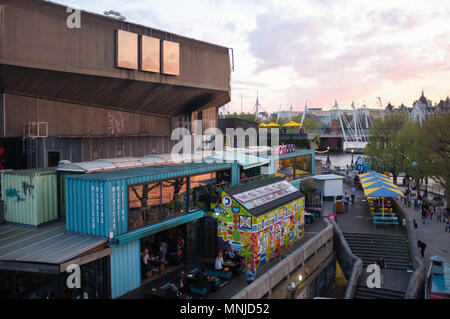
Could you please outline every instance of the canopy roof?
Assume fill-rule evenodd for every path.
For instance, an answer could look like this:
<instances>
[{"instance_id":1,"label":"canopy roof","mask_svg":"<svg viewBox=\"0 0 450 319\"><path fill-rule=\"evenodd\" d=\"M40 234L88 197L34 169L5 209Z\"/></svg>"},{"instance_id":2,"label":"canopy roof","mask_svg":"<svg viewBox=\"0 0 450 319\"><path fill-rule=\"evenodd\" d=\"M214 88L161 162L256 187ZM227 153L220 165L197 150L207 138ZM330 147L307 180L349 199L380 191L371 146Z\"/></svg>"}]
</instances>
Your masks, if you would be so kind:
<instances>
[{"instance_id":1,"label":"canopy roof","mask_svg":"<svg viewBox=\"0 0 450 319\"><path fill-rule=\"evenodd\" d=\"M27 268L39 271L50 272L55 272L66 271L59 266L69 261L85 254L91 253L95 249L102 249L107 242L108 239L90 235L66 232L66 227L65 222L57 222L42 227L34 228L8 224L0 226L0 268L4 267L8 269L22 270ZM105 251L104 255L110 254L110 251Z\"/></svg>"},{"instance_id":2,"label":"canopy roof","mask_svg":"<svg viewBox=\"0 0 450 319\"><path fill-rule=\"evenodd\" d=\"M386 186L385 187L397 188L397 186L389 182L383 180L379 180L377 181L372 181L364 183L362 183L362 187L365 189L380 187Z\"/></svg>"},{"instance_id":3,"label":"canopy roof","mask_svg":"<svg viewBox=\"0 0 450 319\"><path fill-rule=\"evenodd\" d=\"M267 123L265 127L280 127L280 125L276 123L272 122L271 121L268 125Z\"/></svg>"},{"instance_id":4,"label":"canopy roof","mask_svg":"<svg viewBox=\"0 0 450 319\"><path fill-rule=\"evenodd\" d=\"M386 175L371 171L372 172L364 173L366 174L361 174L359 175L361 179L363 179L371 177L379 177L383 178L388 179L388 177Z\"/></svg>"},{"instance_id":5,"label":"canopy roof","mask_svg":"<svg viewBox=\"0 0 450 319\"><path fill-rule=\"evenodd\" d=\"M285 127L301 127L302 125L294 121L291 121L287 123L281 126Z\"/></svg>"},{"instance_id":6,"label":"canopy roof","mask_svg":"<svg viewBox=\"0 0 450 319\"><path fill-rule=\"evenodd\" d=\"M397 188L388 187L382 186L384 187L380 187L364 189L364 194L368 197L398 197L396 198L404 197L403 193Z\"/></svg>"},{"instance_id":7,"label":"canopy roof","mask_svg":"<svg viewBox=\"0 0 450 319\"><path fill-rule=\"evenodd\" d=\"M269 159L265 158L238 152L217 152L216 155L210 156L209 159L221 162L229 163L238 162L241 167L245 170L251 168L268 164L270 161Z\"/></svg>"}]
</instances>

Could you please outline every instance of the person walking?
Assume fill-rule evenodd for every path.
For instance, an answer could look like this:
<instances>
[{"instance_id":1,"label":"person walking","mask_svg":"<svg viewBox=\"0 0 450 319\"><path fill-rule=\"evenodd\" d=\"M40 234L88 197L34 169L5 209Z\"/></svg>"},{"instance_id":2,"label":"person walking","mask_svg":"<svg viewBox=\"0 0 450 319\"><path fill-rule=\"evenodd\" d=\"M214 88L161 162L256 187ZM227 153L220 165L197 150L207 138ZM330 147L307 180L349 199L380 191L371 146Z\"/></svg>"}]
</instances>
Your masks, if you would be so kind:
<instances>
[{"instance_id":1,"label":"person walking","mask_svg":"<svg viewBox=\"0 0 450 319\"><path fill-rule=\"evenodd\" d=\"M442 223L442 216L441 207L437 207L436 210L436 218L438 223Z\"/></svg>"},{"instance_id":2,"label":"person walking","mask_svg":"<svg viewBox=\"0 0 450 319\"><path fill-rule=\"evenodd\" d=\"M343 200L344 202L345 212L349 211L348 210L349 201L350 199L347 193L345 193Z\"/></svg>"},{"instance_id":3,"label":"person walking","mask_svg":"<svg viewBox=\"0 0 450 319\"><path fill-rule=\"evenodd\" d=\"M449 231L450 233L450 220L447 216L446 221L446 223L445 232Z\"/></svg>"},{"instance_id":4,"label":"person walking","mask_svg":"<svg viewBox=\"0 0 450 319\"><path fill-rule=\"evenodd\" d=\"M417 229L418 227L418 225L415 219L413 221L414 229Z\"/></svg>"},{"instance_id":5,"label":"person walking","mask_svg":"<svg viewBox=\"0 0 450 319\"><path fill-rule=\"evenodd\" d=\"M429 225L431 222L432 212L430 207L427 211L427 221Z\"/></svg>"},{"instance_id":6,"label":"person walking","mask_svg":"<svg viewBox=\"0 0 450 319\"><path fill-rule=\"evenodd\" d=\"M418 240L417 245L419 249L420 247L422 259L424 259L424 253L427 246L425 243L420 240Z\"/></svg>"},{"instance_id":7,"label":"person walking","mask_svg":"<svg viewBox=\"0 0 450 319\"><path fill-rule=\"evenodd\" d=\"M383 285L384 275L384 271L387 267L387 265L385 259L382 257L384 256L380 256L376 263L380 268L381 276L381 285Z\"/></svg>"},{"instance_id":8,"label":"person walking","mask_svg":"<svg viewBox=\"0 0 450 319\"><path fill-rule=\"evenodd\" d=\"M353 205L354 203L356 193L356 189L353 185L350 190L351 194L351 199Z\"/></svg>"},{"instance_id":9,"label":"person walking","mask_svg":"<svg viewBox=\"0 0 450 319\"><path fill-rule=\"evenodd\" d=\"M422 211L421 213L423 224L425 224L427 217L427 209L426 211L425 207L422 207Z\"/></svg>"},{"instance_id":10,"label":"person walking","mask_svg":"<svg viewBox=\"0 0 450 319\"><path fill-rule=\"evenodd\" d=\"M250 285L255 280L256 276L256 265L252 265L254 266L248 266L247 273L246 271L247 280L247 284Z\"/></svg>"}]
</instances>

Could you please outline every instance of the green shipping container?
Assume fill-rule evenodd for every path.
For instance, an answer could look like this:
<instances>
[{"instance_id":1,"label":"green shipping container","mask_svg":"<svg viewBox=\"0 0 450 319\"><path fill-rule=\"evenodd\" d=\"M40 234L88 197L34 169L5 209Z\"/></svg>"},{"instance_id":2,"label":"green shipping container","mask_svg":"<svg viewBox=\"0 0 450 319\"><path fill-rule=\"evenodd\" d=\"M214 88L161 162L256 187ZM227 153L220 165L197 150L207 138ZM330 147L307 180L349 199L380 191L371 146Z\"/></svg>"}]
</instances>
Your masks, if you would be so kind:
<instances>
[{"instance_id":1,"label":"green shipping container","mask_svg":"<svg viewBox=\"0 0 450 319\"><path fill-rule=\"evenodd\" d=\"M35 226L54 220L58 219L57 200L57 176L55 167L45 169L35 169L11 171L2 173L2 198L4 202L4 221Z\"/></svg>"}]
</instances>

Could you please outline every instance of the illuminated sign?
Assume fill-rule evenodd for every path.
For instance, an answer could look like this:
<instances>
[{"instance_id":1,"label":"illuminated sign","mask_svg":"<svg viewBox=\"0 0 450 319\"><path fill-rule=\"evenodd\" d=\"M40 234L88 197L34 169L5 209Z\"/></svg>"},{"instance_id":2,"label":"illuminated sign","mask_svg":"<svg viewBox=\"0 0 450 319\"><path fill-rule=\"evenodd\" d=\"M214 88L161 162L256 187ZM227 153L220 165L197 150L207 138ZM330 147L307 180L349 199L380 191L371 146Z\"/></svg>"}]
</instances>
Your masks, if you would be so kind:
<instances>
[{"instance_id":1,"label":"illuminated sign","mask_svg":"<svg viewBox=\"0 0 450 319\"><path fill-rule=\"evenodd\" d=\"M280 155L284 154L293 153L295 152L295 144L282 144L284 145L280 145L274 148L275 150L275 154Z\"/></svg>"},{"instance_id":2,"label":"illuminated sign","mask_svg":"<svg viewBox=\"0 0 450 319\"><path fill-rule=\"evenodd\" d=\"M172 75L180 75L180 65L179 61L180 57L180 52L179 43L164 40L162 47L162 55L163 59L162 64L162 73Z\"/></svg>"},{"instance_id":3,"label":"illuminated sign","mask_svg":"<svg viewBox=\"0 0 450 319\"><path fill-rule=\"evenodd\" d=\"M156 38L145 36L141 36L141 70L145 71L160 73L160 40Z\"/></svg>"},{"instance_id":4,"label":"illuminated sign","mask_svg":"<svg viewBox=\"0 0 450 319\"><path fill-rule=\"evenodd\" d=\"M116 41L117 49L116 47L117 59L117 67L122 68L133 69L138 70L138 35L134 33L128 32L121 30L117 30L116 37Z\"/></svg>"},{"instance_id":5,"label":"illuminated sign","mask_svg":"<svg viewBox=\"0 0 450 319\"><path fill-rule=\"evenodd\" d=\"M147 36L144 35L140 36L140 57L138 46L138 34L121 30L117 30L116 35L116 67L121 68L151 72L177 76L180 75L180 43L165 40L161 41L160 39ZM140 68L138 61L140 59Z\"/></svg>"}]
</instances>

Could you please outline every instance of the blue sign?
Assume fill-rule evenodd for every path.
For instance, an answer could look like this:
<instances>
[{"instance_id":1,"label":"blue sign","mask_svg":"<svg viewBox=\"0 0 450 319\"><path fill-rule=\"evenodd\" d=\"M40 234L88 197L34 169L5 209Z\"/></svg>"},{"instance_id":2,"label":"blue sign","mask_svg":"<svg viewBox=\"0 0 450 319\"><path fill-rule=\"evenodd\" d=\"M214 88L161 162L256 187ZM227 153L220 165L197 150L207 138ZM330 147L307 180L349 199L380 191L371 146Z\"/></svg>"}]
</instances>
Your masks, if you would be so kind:
<instances>
[{"instance_id":1,"label":"blue sign","mask_svg":"<svg viewBox=\"0 0 450 319\"><path fill-rule=\"evenodd\" d=\"M239 214L240 210L240 207L238 207L234 206L233 208L232 206L232 212L236 214Z\"/></svg>"}]
</instances>

